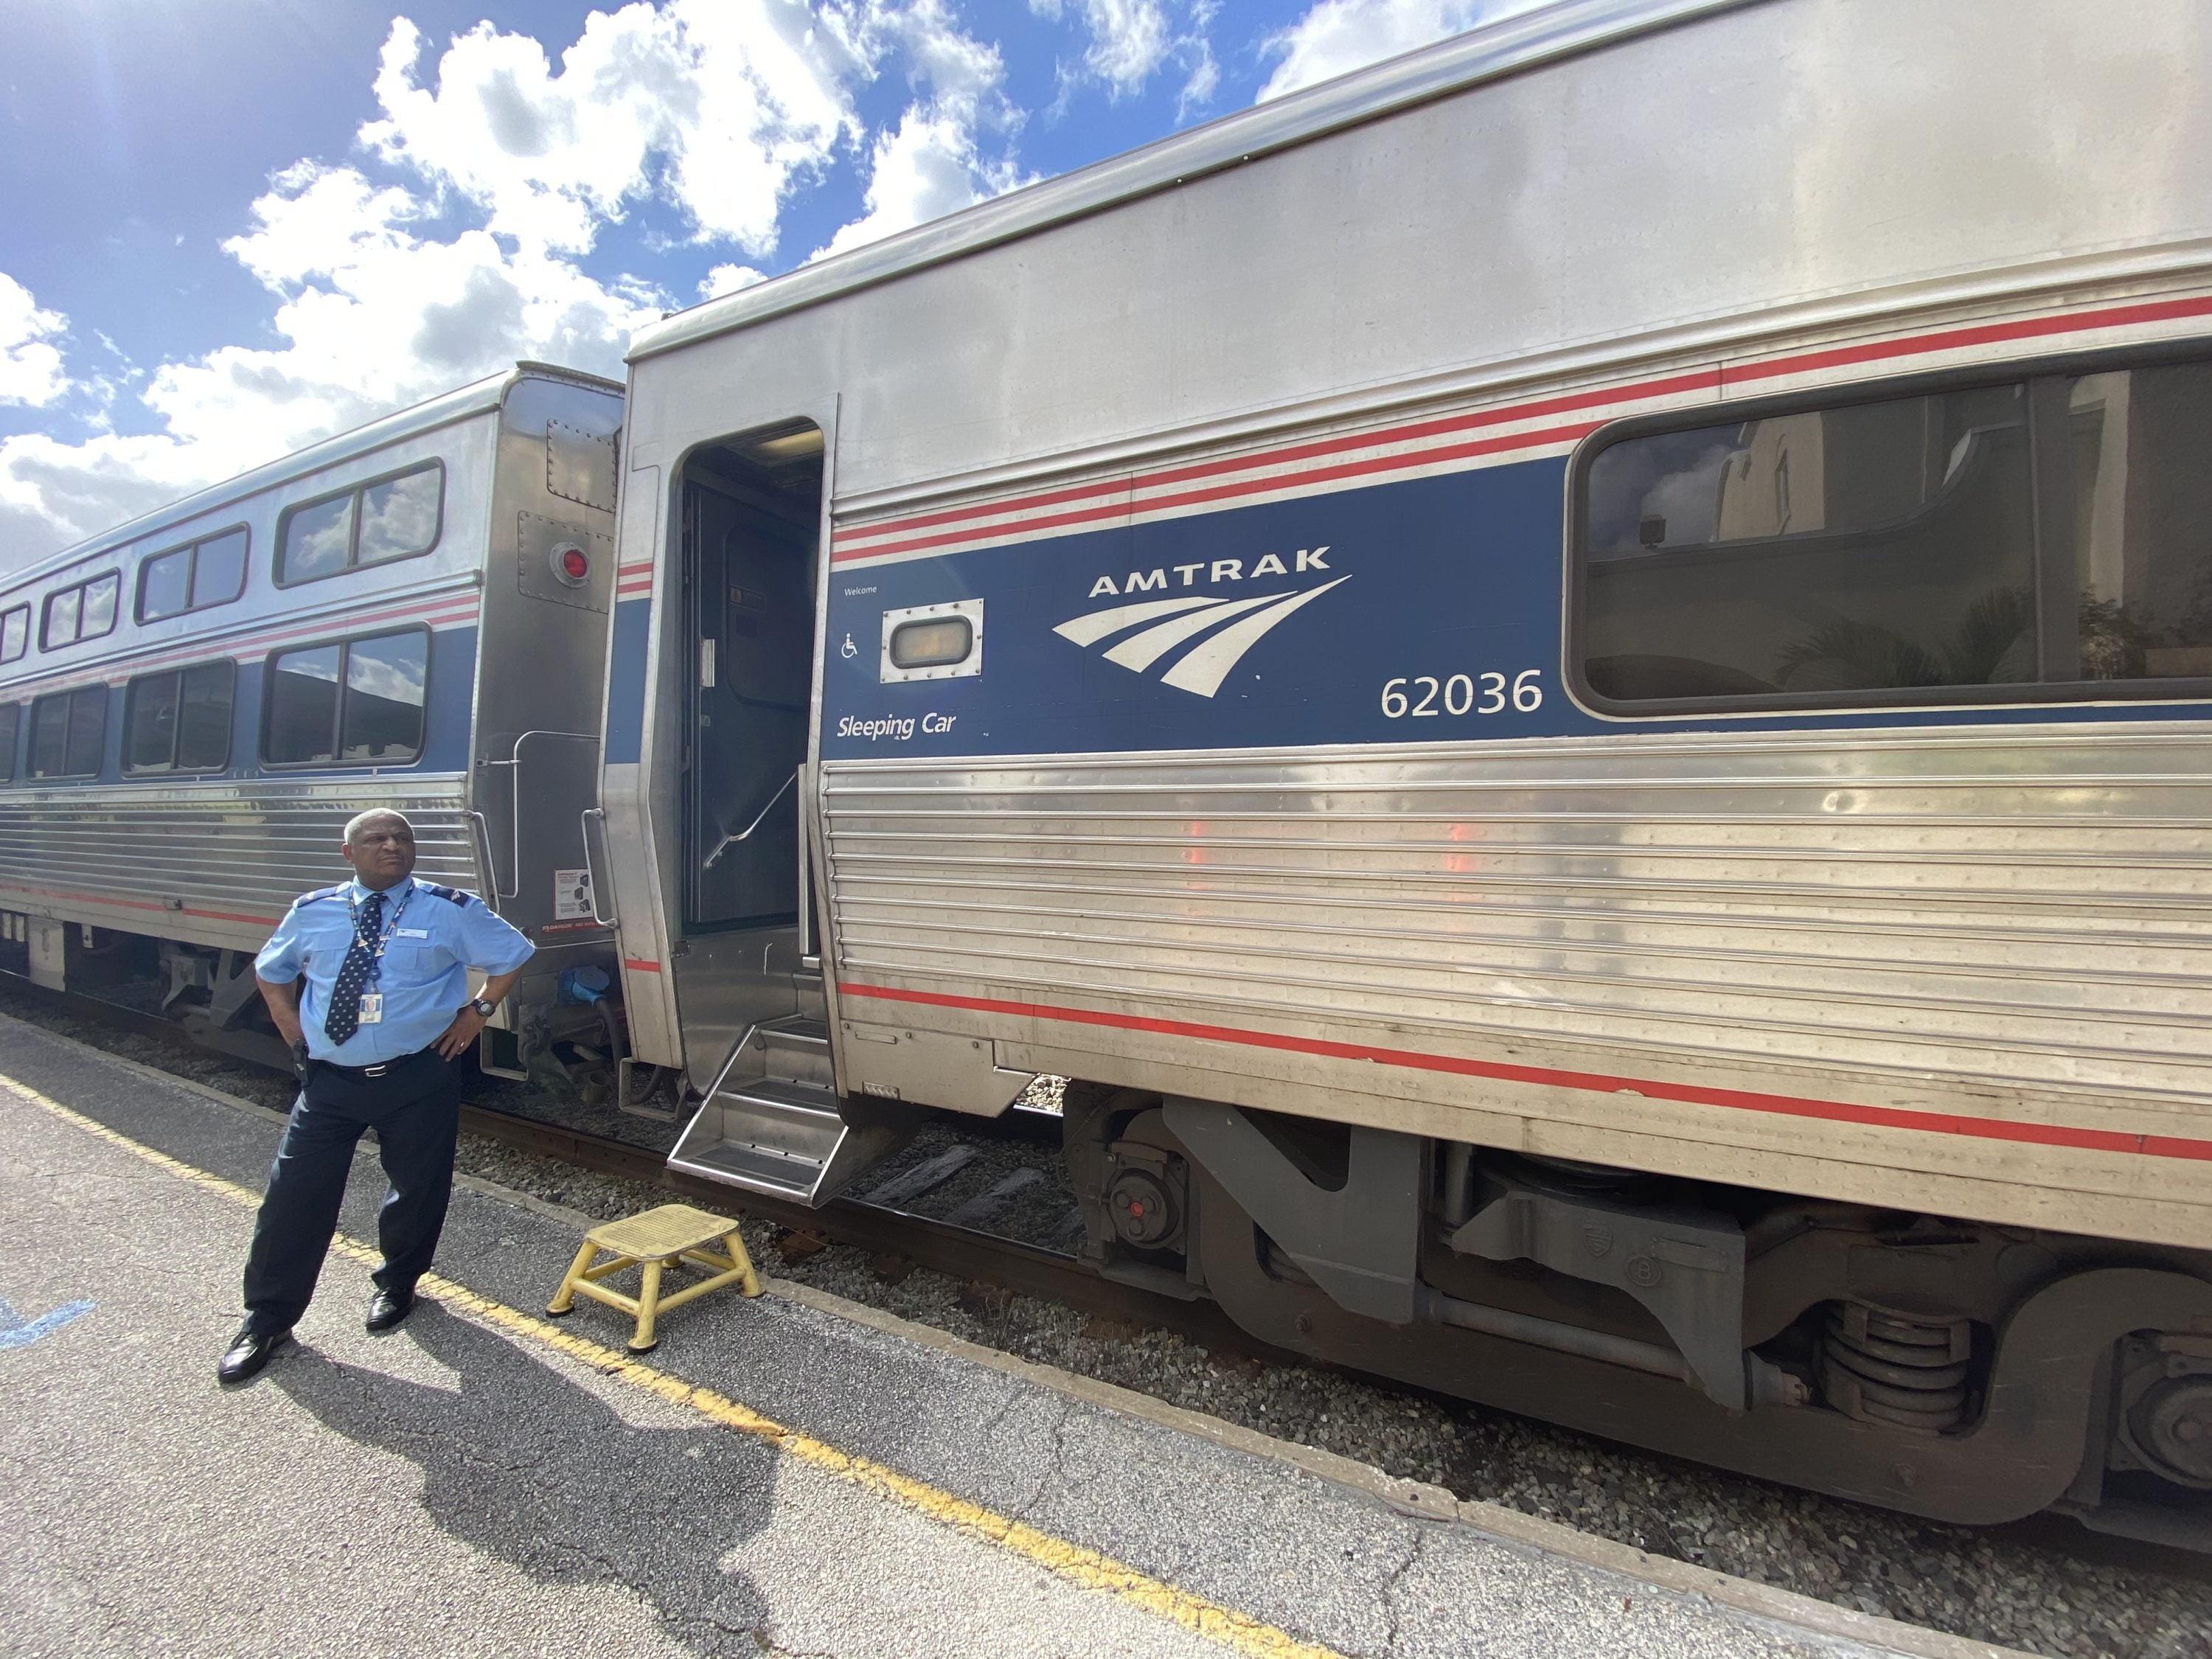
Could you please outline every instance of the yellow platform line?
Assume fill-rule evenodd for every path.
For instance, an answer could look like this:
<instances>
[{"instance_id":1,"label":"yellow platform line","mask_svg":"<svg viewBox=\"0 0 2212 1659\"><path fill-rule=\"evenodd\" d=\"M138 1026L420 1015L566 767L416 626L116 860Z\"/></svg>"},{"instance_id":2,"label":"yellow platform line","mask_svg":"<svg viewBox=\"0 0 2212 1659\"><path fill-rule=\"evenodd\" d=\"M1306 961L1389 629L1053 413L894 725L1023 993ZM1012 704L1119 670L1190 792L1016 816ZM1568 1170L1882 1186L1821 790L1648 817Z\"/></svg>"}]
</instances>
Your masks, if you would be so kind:
<instances>
[{"instance_id":1,"label":"yellow platform line","mask_svg":"<svg viewBox=\"0 0 2212 1659\"><path fill-rule=\"evenodd\" d=\"M1080 1588L1113 1595L1251 1659L1343 1659L1334 1650L1300 1639L1277 1627L1145 1574L1097 1551L1067 1541L775 1421L737 1401L641 1363L625 1352L592 1342L432 1273L418 1280L417 1292L503 1331L558 1352L622 1382L726 1427L766 1441L787 1455L975 1539L997 1546ZM260 1194L143 1145L1 1073L0 1087L75 1127L191 1184L249 1209L258 1208ZM332 1248L373 1267L381 1261L380 1251L341 1232Z\"/></svg>"}]
</instances>

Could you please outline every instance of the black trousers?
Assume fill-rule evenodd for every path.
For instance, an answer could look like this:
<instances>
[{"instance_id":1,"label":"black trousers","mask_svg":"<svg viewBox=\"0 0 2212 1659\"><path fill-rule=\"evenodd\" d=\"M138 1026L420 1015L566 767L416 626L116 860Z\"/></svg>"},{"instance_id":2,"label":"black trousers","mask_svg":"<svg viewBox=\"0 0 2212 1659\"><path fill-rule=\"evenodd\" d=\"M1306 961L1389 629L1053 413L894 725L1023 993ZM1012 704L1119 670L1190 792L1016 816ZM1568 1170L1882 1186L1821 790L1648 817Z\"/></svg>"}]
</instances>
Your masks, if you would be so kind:
<instances>
[{"instance_id":1,"label":"black trousers","mask_svg":"<svg viewBox=\"0 0 2212 1659\"><path fill-rule=\"evenodd\" d=\"M375 1128L388 1189L378 1217L383 1264L371 1278L380 1289L409 1290L431 1264L450 1200L462 1078L459 1066L428 1049L392 1062L381 1077L367 1078L317 1064L295 1101L259 1208L244 1279L246 1330L264 1334L290 1328L307 1307L336 1226L356 1146L365 1131Z\"/></svg>"}]
</instances>

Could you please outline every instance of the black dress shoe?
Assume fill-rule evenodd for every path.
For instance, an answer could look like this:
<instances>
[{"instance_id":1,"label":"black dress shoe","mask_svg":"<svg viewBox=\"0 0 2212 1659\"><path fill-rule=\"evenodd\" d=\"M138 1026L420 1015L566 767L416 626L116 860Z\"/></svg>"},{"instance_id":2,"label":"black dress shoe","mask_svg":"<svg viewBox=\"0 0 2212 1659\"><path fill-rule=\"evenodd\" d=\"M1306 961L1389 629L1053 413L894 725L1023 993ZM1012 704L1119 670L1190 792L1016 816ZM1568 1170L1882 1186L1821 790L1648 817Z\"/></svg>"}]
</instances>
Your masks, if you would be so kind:
<instances>
[{"instance_id":1,"label":"black dress shoe","mask_svg":"<svg viewBox=\"0 0 2212 1659\"><path fill-rule=\"evenodd\" d=\"M240 1332L218 1363L218 1381L226 1385L239 1385L251 1379L263 1370L276 1351L291 1340L291 1334L288 1329L270 1333Z\"/></svg>"},{"instance_id":2,"label":"black dress shoe","mask_svg":"<svg viewBox=\"0 0 2212 1659\"><path fill-rule=\"evenodd\" d=\"M372 1334L392 1330L404 1321L415 1305L416 1297L414 1291L410 1288L404 1290L379 1290L372 1300L365 1321L366 1329Z\"/></svg>"}]
</instances>

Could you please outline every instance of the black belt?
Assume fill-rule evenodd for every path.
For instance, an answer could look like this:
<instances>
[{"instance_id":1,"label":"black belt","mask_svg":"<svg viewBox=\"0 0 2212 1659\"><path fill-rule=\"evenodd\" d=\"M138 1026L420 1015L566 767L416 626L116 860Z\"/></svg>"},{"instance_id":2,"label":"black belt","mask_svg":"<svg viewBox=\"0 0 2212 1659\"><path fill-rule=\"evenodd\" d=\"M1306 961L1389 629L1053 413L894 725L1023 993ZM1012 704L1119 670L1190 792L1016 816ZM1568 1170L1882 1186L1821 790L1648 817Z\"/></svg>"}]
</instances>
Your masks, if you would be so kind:
<instances>
[{"instance_id":1,"label":"black belt","mask_svg":"<svg viewBox=\"0 0 2212 1659\"><path fill-rule=\"evenodd\" d=\"M383 1077L392 1068L434 1051L430 1047L367 1066L351 1066L328 1060L315 1060L315 1065L341 1074L358 1079L372 1079Z\"/></svg>"}]
</instances>

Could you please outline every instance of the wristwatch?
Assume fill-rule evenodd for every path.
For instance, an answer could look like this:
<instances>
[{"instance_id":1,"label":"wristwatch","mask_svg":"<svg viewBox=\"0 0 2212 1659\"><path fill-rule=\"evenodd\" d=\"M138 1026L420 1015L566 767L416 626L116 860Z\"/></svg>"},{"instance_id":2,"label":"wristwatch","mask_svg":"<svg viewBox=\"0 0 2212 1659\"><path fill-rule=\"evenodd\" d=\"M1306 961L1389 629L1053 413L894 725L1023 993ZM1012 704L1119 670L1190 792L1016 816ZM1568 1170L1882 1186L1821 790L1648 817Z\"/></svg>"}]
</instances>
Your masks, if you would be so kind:
<instances>
[{"instance_id":1,"label":"wristwatch","mask_svg":"<svg viewBox=\"0 0 2212 1659\"><path fill-rule=\"evenodd\" d=\"M470 1005L481 1017L488 1020L495 1013L497 1004L480 997L471 1000Z\"/></svg>"}]
</instances>

